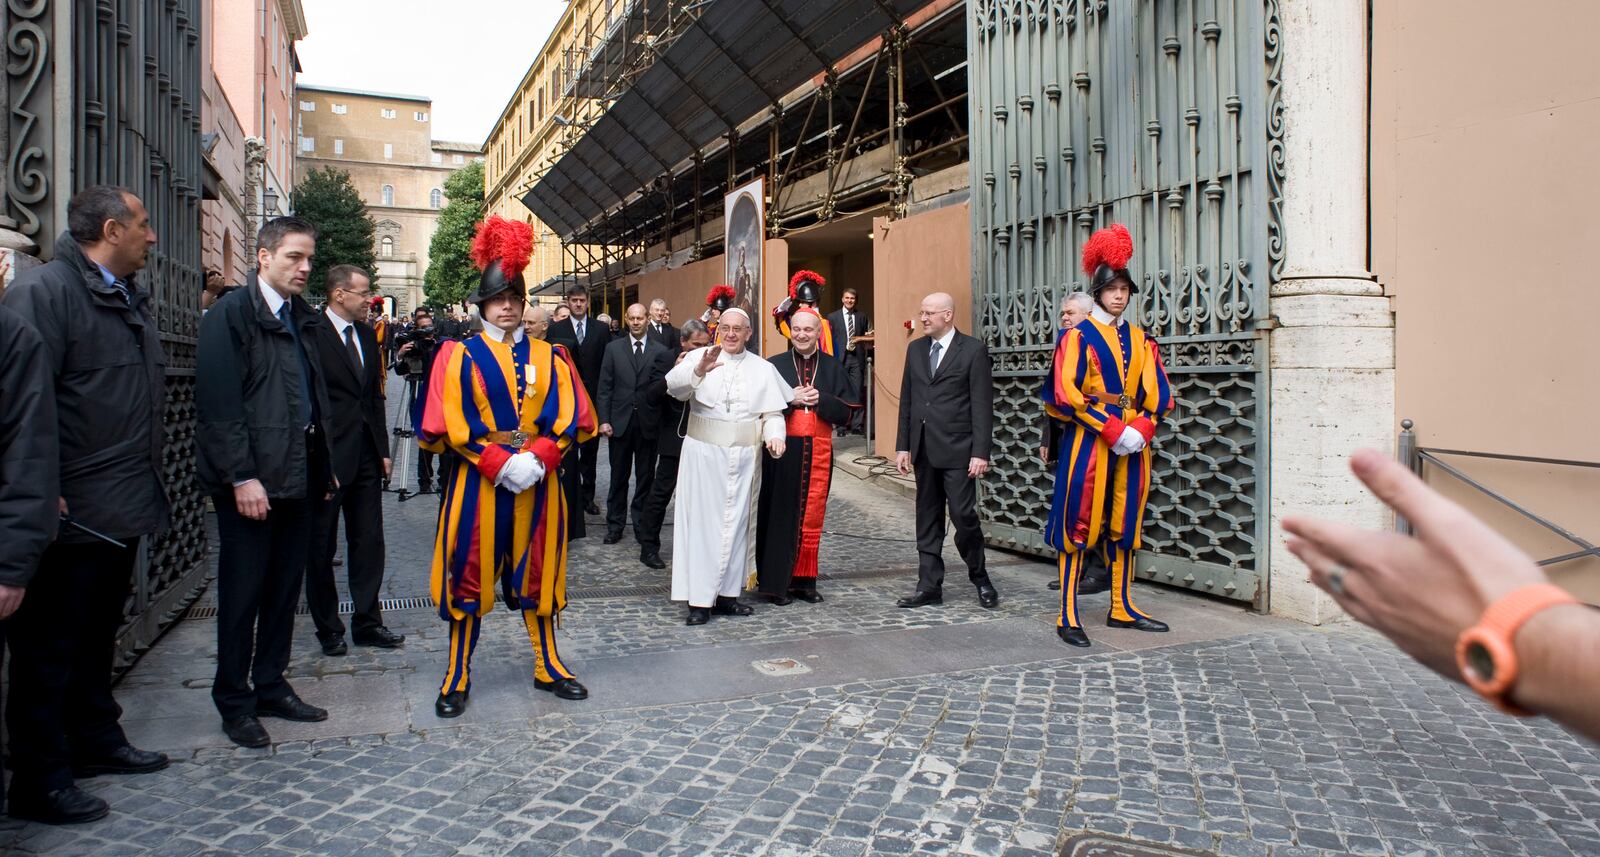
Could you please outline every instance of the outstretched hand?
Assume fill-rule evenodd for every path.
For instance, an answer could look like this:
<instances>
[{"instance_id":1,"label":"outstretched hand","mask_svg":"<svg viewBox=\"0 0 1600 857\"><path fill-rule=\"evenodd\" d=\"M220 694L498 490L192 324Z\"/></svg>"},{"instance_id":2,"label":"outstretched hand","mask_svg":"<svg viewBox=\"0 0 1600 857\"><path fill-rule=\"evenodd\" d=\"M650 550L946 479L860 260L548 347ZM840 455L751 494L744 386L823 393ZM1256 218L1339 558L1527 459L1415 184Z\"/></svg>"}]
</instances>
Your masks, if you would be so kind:
<instances>
[{"instance_id":1,"label":"outstretched hand","mask_svg":"<svg viewBox=\"0 0 1600 857\"><path fill-rule=\"evenodd\" d=\"M1373 494L1411 523L1416 535L1368 531L1346 524L1300 517L1285 519L1289 549L1310 567L1312 582L1326 591L1357 620L1383 633L1404 651L1447 678L1461 680L1453 649L1462 631L1478 622L1486 607L1515 589L1549 580L1530 558L1462 507L1438 494L1408 469L1375 450L1360 450L1351 457L1351 469Z\"/></svg>"},{"instance_id":2,"label":"outstretched hand","mask_svg":"<svg viewBox=\"0 0 1600 857\"><path fill-rule=\"evenodd\" d=\"M712 370L723 365L719 360L722 350L721 345L712 345L703 352L699 362L695 369L695 375L703 377Z\"/></svg>"}]
</instances>

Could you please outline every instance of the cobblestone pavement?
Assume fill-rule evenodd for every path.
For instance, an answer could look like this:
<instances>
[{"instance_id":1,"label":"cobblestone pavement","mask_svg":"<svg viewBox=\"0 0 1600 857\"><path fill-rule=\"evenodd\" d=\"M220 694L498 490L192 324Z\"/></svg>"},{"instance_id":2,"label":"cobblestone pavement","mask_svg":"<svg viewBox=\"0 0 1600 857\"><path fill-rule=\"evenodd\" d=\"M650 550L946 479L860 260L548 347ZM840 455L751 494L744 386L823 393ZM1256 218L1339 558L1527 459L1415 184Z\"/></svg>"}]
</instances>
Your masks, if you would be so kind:
<instances>
[{"instance_id":1,"label":"cobblestone pavement","mask_svg":"<svg viewBox=\"0 0 1600 857\"><path fill-rule=\"evenodd\" d=\"M214 662L214 623L188 619L167 635L118 687L135 742L172 752L175 764L159 774L83 781L114 806L108 820L74 828L0 824L0 849L21 854L614 855L1052 854L1069 835L1087 830L1224 855L1376 854L1600 854L1600 753L1547 723L1505 719L1358 630L1305 628L1175 592L1140 586L1140 602L1176 625L1171 635L1089 628L1097 646L1073 651L1054 640L1047 565L992 554L1002 608L980 610L953 562L946 606L906 612L891 605L915 580L909 543L824 538L825 604L759 608L757 616L689 629L658 589L667 576L640 566L630 540L608 548L592 537L575 548L572 587L650 587L640 594L573 599L561 633L562 649L595 693L584 703L560 703L530 688L525 635L508 611L491 614L476 661L472 709L456 722L433 718L444 626L429 609L395 610L386 618L409 639L397 652L355 648L347 658L322 659L302 617L291 677L303 697L334 710L327 724L266 723L278 743L266 750L239 750L222 738L207 693ZM390 597L422 596L432 500L389 500ZM910 538L909 501L840 475L829 525L842 532ZM750 667L760 661L801 674L771 678Z\"/></svg>"}]
</instances>

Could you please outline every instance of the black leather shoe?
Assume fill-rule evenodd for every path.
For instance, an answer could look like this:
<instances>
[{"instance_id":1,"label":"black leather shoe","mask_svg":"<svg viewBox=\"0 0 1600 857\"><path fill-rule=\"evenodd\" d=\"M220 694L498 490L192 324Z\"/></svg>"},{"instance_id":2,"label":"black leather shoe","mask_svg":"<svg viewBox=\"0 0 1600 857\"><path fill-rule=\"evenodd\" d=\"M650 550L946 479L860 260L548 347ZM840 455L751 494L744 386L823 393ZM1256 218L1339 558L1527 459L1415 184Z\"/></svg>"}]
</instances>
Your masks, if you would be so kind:
<instances>
[{"instance_id":1,"label":"black leather shoe","mask_svg":"<svg viewBox=\"0 0 1600 857\"><path fill-rule=\"evenodd\" d=\"M248 715L246 716L224 720L223 727L228 738L238 745L249 748L262 748L268 746L271 742L269 736L257 716Z\"/></svg>"},{"instance_id":2,"label":"black leather shoe","mask_svg":"<svg viewBox=\"0 0 1600 857\"><path fill-rule=\"evenodd\" d=\"M342 637L333 639L319 639L322 653L326 656L335 657L344 656L348 653L348 649L347 645Z\"/></svg>"},{"instance_id":3,"label":"black leather shoe","mask_svg":"<svg viewBox=\"0 0 1600 857\"><path fill-rule=\"evenodd\" d=\"M794 599L792 596L785 594L778 594L762 593L762 597L772 604L778 606L785 606L793 603Z\"/></svg>"},{"instance_id":4,"label":"black leather shoe","mask_svg":"<svg viewBox=\"0 0 1600 857\"><path fill-rule=\"evenodd\" d=\"M123 745L110 753L97 758L76 761L72 765L72 772L75 779L89 778L103 774L139 774L155 772L168 767L169 761L167 755L157 752L143 751L128 745Z\"/></svg>"},{"instance_id":5,"label":"black leather shoe","mask_svg":"<svg viewBox=\"0 0 1600 857\"><path fill-rule=\"evenodd\" d=\"M1167 624L1150 618L1138 617L1131 620L1121 620L1107 617L1107 626L1114 628L1130 628L1141 631L1150 632L1166 632L1170 629Z\"/></svg>"},{"instance_id":6,"label":"black leather shoe","mask_svg":"<svg viewBox=\"0 0 1600 857\"><path fill-rule=\"evenodd\" d=\"M718 596L711 610L715 615L730 616L750 616L755 612L752 606L741 603L736 597Z\"/></svg>"},{"instance_id":7,"label":"black leather shoe","mask_svg":"<svg viewBox=\"0 0 1600 857\"><path fill-rule=\"evenodd\" d=\"M537 689L550 692L559 698L569 700L579 700L586 699L589 695L585 686L573 678L565 678L552 681L543 681L536 678L535 685Z\"/></svg>"},{"instance_id":8,"label":"black leather shoe","mask_svg":"<svg viewBox=\"0 0 1600 857\"><path fill-rule=\"evenodd\" d=\"M391 649L400 647L405 641L404 635L396 634L382 625L351 636L355 645Z\"/></svg>"},{"instance_id":9,"label":"black leather shoe","mask_svg":"<svg viewBox=\"0 0 1600 857\"><path fill-rule=\"evenodd\" d=\"M693 626L706 624L710 618L710 608L690 606L688 612L686 621L686 625Z\"/></svg>"},{"instance_id":10,"label":"black leather shoe","mask_svg":"<svg viewBox=\"0 0 1600 857\"><path fill-rule=\"evenodd\" d=\"M919 590L915 594L897 599L896 606L903 608L916 608L929 605L942 604L942 591L925 591Z\"/></svg>"},{"instance_id":11,"label":"black leather shoe","mask_svg":"<svg viewBox=\"0 0 1600 857\"><path fill-rule=\"evenodd\" d=\"M431 483L421 483L416 494L428 494L433 493L433 491Z\"/></svg>"},{"instance_id":12,"label":"black leather shoe","mask_svg":"<svg viewBox=\"0 0 1600 857\"><path fill-rule=\"evenodd\" d=\"M35 797L24 793L14 793L10 796L7 808L10 817L54 825L78 824L99 820L109 814L109 807L107 802L75 787L67 787Z\"/></svg>"},{"instance_id":13,"label":"black leather shoe","mask_svg":"<svg viewBox=\"0 0 1600 857\"><path fill-rule=\"evenodd\" d=\"M1061 589L1061 582L1057 579L1053 579L1047 584L1047 588L1053 591L1057 591ZM1079 588L1079 593L1083 595L1083 589L1081 585Z\"/></svg>"},{"instance_id":14,"label":"black leather shoe","mask_svg":"<svg viewBox=\"0 0 1600 857\"><path fill-rule=\"evenodd\" d=\"M640 562L650 568L655 569L666 569L666 562L659 556L659 553L651 551L641 553Z\"/></svg>"},{"instance_id":15,"label":"black leather shoe","mask_svg":"<svg viewBox=\"0 0 1600 857\"><path fill-rule=\"evenodd\" d=\"M1110 582L1109 578L1084 576L1080 579L1077 590L1079 595L1091 595L1105 592L1110 589Z\"/></svg>"},{"instance_id":16,"label":"black leather shoe","mask_svg":"<svg viewBox=\"0 0 1600 857\"><path fill-rule=\"evenodd\" d=\"M308 704L292 693L278 700L266 700L258 699L256 707L258 717L265 716L300 722L319 722L327 719L329 713L324 709Z\"/></svg>"},{"instance_id":17,"label":"black leather shoe","mask_svg":"<svg viewBox=\"0 0 1600 857\"><path fill-rule=\"evenodd\" d=\"M607 533L603 539L603 544L610 545L620 543L623 537L623 533L617 532L619 533Z\"/></svg>"},{"instance_id":18,"label":"black leather shoe","mask_svg":"<svg viewBox=\"0 0 1600 857\"><path fill-rule=\"evenodd\" d=\"M1076 647L1090 647L1091 643L1083 629L1069 626L1058 626L1057 631L1058 636L1063 642Z\"/></svg>"},{"instance_id":19,"label":"black leather shoe","mask_svg":"<svg viewBox=\"0 0 1600 857\"><path fill-rule=\"evenodd\" d=\"M468 691L454 691L449 693L442 693L436 701L435 706L436 717L449 719L460 716L467 709Z\"/></svg>"},{"instance_id":20,"label":"black leather shoe","mask_svg":"<svg viewBox=\"0 0 1600 857\"><path fill-rule=\"evenodd\" d=\"M977 590L979 602L982 607L986 609L993 609L999 605L999 598L997 590L991 583L986 582L977 584Z\"/></svg>"},{"instance_id":21,"label":"black leather shoe","mask_svg":"<svg viewBox=\"0 0 1600 857\"><path fill-rule=\"evenodd\" d=\"M585 512L590 515L600 515L600 510L597 504L592 501L585 506Z\"/></svg>"},{"instance_id":22,"label":"black leather shoe","mask_svg":"<svg viewBox=\"0 0 1600 857\"><path fill-rule=\"evenodd\" d=\"M800 600L813 604L820 603L825 600L821 594L814 590L794 589L790 589L788 594L794 598Z\"/></svg>"}]
</instances>

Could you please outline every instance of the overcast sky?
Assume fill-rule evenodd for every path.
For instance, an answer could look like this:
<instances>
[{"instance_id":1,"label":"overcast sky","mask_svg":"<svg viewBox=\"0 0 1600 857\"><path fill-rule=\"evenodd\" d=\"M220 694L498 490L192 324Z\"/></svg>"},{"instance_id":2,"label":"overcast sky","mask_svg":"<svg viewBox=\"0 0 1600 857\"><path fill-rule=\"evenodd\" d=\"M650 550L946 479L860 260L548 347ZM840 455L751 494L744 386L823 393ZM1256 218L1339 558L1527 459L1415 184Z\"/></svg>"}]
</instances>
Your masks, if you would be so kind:
<instances>
[{"instance_id":1,"label":"overcast sky","mask_svg":"<svg viewBox=\"0 0 1600 857\"><path fill-rule=\"evenodd\" d=\"M301 0L308 24L308 35L298 46L302 69L300 83L431 97L433 139L481 144L566 6L564 0L333 0Z\"/></svg>"}]
</instances>

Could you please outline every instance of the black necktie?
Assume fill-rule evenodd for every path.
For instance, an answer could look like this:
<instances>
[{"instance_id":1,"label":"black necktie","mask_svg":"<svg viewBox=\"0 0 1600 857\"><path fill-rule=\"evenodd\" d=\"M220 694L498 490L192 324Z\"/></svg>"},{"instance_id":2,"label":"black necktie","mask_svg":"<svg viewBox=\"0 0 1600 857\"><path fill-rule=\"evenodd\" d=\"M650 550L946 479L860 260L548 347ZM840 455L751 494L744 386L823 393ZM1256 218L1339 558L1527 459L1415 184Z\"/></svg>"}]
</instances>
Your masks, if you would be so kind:
<instances>
[{"instance_id":1,"label":"black necktie","mask_svg":"<svg viewBox=\"0 0 1600 857\"><path fill-rule=\"evenodd\" d=\"M939 359L942 348L941 344L937 340L932 343L930 350L929 367L930 377L935 373L939 364Z\"/></svg>"},{"instance_id":2,"label":"black necktie","mask_svg":"<svg viewBox=\"0 0 1600 857\"><path fill-rule=\"evenodd\" d=\"M344 333L345 346L354 367L359 377L363 368L363 363L360 348L355 340L353 324L345 326Z\"/></svg>"},{"instance_id":3,"label":"black necktie","mask_svg":"<svg viewBox=\"0 0 1600 857\"><path fill-rule=\"evenodd\" d=\"M312 390L308 361L300 341L299 333L293 322L290 302L285 301L280 307L278 317L283 323L293 339L299 363L301 383L301 390L299 414L302 425L309 427L316 419L316 410Z\"/></svg>"}]
</instances>

